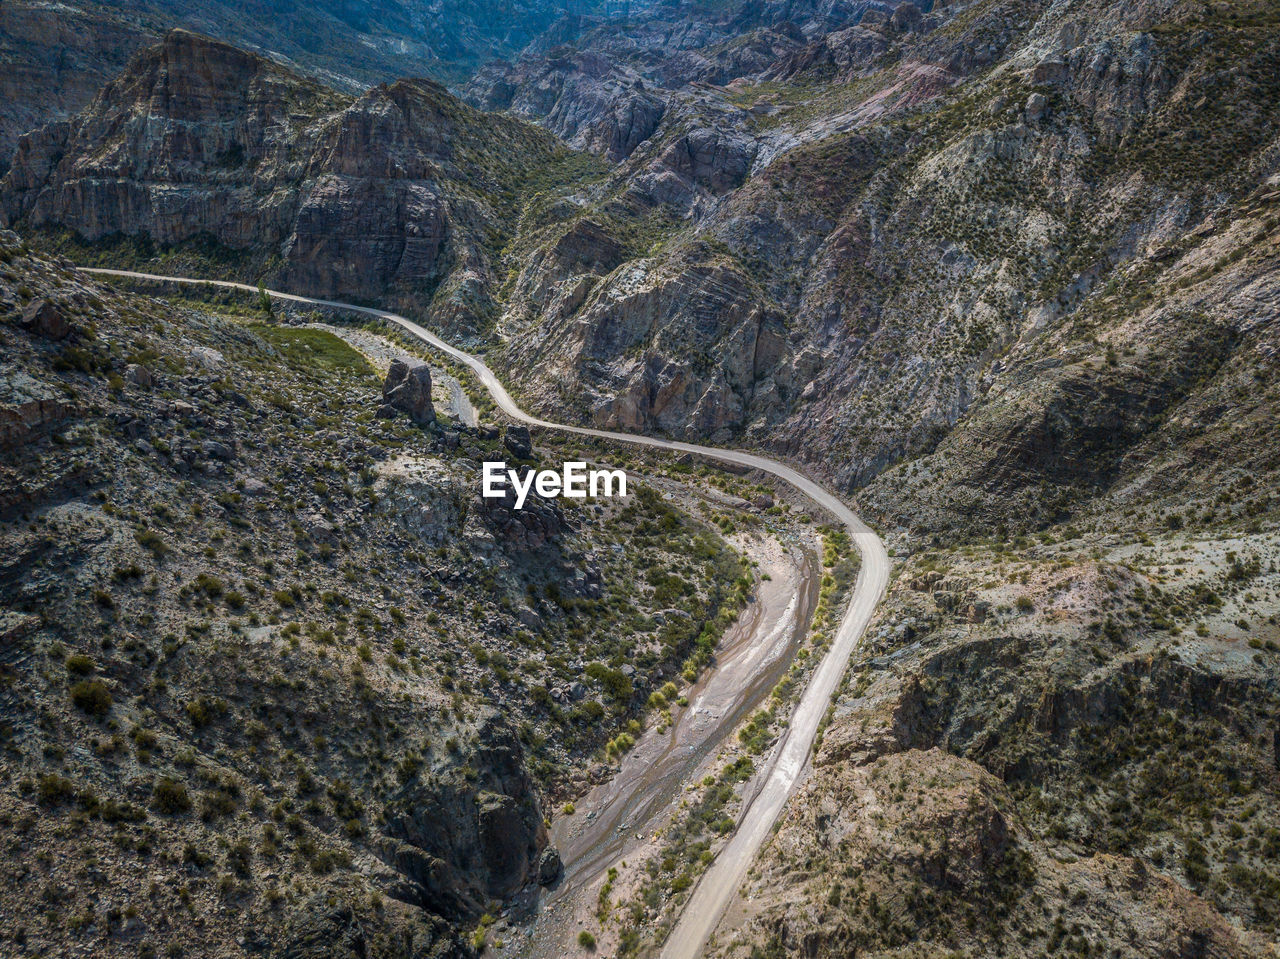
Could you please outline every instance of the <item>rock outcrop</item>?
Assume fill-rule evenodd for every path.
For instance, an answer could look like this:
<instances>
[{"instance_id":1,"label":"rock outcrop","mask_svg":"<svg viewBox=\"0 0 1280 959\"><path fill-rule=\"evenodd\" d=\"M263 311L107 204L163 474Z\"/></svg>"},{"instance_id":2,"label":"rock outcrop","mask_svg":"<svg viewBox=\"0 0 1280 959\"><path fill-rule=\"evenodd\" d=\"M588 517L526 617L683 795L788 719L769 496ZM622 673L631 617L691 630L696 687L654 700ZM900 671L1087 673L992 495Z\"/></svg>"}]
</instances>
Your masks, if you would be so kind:
<instances>
[{"instance_id":1,"label":"rock outcrop","mask_svg":"<svg viewBox=\"0 0 1280 959\"><path fill-rule=\"evenodd\" d=\"M24 327L46 339L54 341L65 339L71 332L71 326L63 309L57 304L48 300L37 300L27 306L23 312L20 322Z\"/></svg>"},{"instance_id":2,"label":"rock outcrop","mask_svg":"<svg viewBox=\"0 0 1280 959\"><path fill-rule=\"evenodd\" d=\"M22 371L6 370L0 378L0 447L14 447L40 435L69 416L74 408L66 396Z\"/></svg>"},{"instance_id":3,"label":"rock outcrop","mask_svg":"<svg viewBox=\"0 0 1280 959\"><path fill-rule=\"evenodd\" d=\"M479 917L489 900L509 897L526 885L543 882L543 854L548 841L537 793L527 771L519 741L503 722L491 716L478 729L473 762L480 775L473 783L456 770L442 776L424 775L406 787L387 804L384 831L388 839L383 856L414 884L411 888L423 906L457 921ZM395 889L398 896L406 895L405 887Z\"/></svg>"},{"instance_id":4,"label":"rock outcrop","mask_svg":"<svg viewBox=\"0 0 1280 959\"><path fill-rule=\"evenodd\" d=\"M471 81L464 95L468 101L486 110L503 109L540 123L570 145L604 155L614 161L626 159L657 130L667 108L662 93L649 90L640 74L594 54L568 54L546 58L526 57L513 65L496 63L485 66Z\"/></svg>"},{"instance_id":5,"label":"rock outcrop","mask_svg":"<svg viewBox=\"0 0 1280 959\"><path fill-rule=\"evenodd\" d=\"M383 402L378 411L379 416L392 417L399 413L407 414L413 422L419 425L432 425L436 420L432 399L432 380L429 366L424 362L409 362L397 359L392 361L382 387Z\"/></svg>"},{"instance_id":6,"label":"rock outcrop","mask_svg":"<svg viewBox=\"0 0 1280 959\"><path fill-rule=\"evenodd\" d=\"M116 14L95 3L50 5L34 0L16 0L0 5L0 60L6 68L0 72L0 172L5 171L20 136L50 123L68 119L91 102L102 86L118 74L140 47L155 41L156 35L151 28L124 15Z\"/></svg>"},{"instance_id":7,"label":"rock outcrop","mask_svg":"<svg viewBox=\"0 0 1280 959\"><path fill-rule=\"evenodd\" d=\"M491 498L477 497L481 516L503 548L517 554L535 551L552 544L559 538L565 527L564 517L558 505L531 492L520 509L515 509L516 493L507 485L501 497Z\"/></svg>"},{"instance_id":8,"label":"rock outcrop","mask_svg":"<svg viewBox=\"0 0 1280 959\"><path fill-rule=\"evenodd\" d=\"M509 452L518 459L529 459L533 453L532 439L528 427L520 424L510 424L504 429L503 444Z\"/></svg>"},{"instance_id":9,"label":"rock outcrop","mask_svg":"<svg viewBox=\"0 0 1280 959\"><path fill-rule=\"evenodd\" d=\"M569 155L550 135L512 118L482 117L430 81L401 81L373 88L355 99L322 86L271 61L217 41L177 29L143 53L78 116L23 136L0 188L0 213L7 224L22 221L28 228L65 227L90 243L118 235L161 246L209 241L219 262L248 276L269 267L269 282L324 297L381 300L417 310L442 288L458 294L440 297L440 321L469 323L486 310L494 255L515 211L484 199L499 191L516 191Z\"/></svg>"}]
</instances>

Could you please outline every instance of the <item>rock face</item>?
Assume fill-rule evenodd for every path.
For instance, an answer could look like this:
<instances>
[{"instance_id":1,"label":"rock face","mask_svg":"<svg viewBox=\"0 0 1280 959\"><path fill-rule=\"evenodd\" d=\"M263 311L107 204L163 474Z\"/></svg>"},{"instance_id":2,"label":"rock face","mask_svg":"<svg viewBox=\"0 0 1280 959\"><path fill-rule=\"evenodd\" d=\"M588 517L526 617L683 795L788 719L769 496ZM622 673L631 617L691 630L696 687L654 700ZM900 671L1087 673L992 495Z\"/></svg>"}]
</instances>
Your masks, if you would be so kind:
<instances>
[{"instance_id":1,"label":"rock face","mask_svg":"<svg viewBox=\"0 0 1280 959\"><path fill-rule=\"evenodd\" d=\"M743 424L747 409L758 392L772 389L770 381L782 353L784 334L780 316L757 297L748 277L730 263L701 264L692 253L681 263L653 260L631 263L602 280L582 308L561 322L530 331L530 339L522 344L519 369L530 375L575 377L588 389L597 424L626 429L655 429L714 437ZM716 368L707 370L697 358L714 352L721 359ZM528 273L543 269L546 261L535 261ZM524 363L537 357L540 374ZM537 281L529 277L525 288L537 289Z\"/></svg>"},{"instance_id":2,"label":"rock face","mask_svg":"<svg viewBox=\"0 0 1280 959\"><path fill-rule=\"evenodd\" d=\"M388 840L384 853L390 863L411 880L420 903L449 918L460 920L477 917L491 899L508 897L529 883L539 883L543 874L541 862L547 839L536 791L524 765L521 745L509 728L493 717L478 730L475 757L476 767L483 772L474 784L455 771L443 779L427 776L410 785L388 803L384 830Z\"/></svg>"},{"instance_id":3,"label":"rock face","mask_svg":"<svg viewBox=\"0 0 1280 959\"><path fill-rule=\"evenodd\" d=\"M24 372L8 370L0 380L0 447L11 448L40 435L70 415L73 408L66 398Z\"/></svg>"},{"instance_id":4,"label":"rock face","mask_svg":"<svg viewBox=\"0 0 1280 959\"><path fill-rule=\"evenodd\" d=\"M62 308L52 301L46 300L39 300L30 304L23 312L20 323L33 332L49 340L57 341L66 338L71 331L71 327Z\"/></svg>"},{"instance_id":5,"label":"rock face","mask_svg":"<svg viewBox=\"0 0 1280 959\"><path fill-rule=\"evenodd\" d=\"M34 0L17 0L0 5L0 60L6 68L0 72L0 171L6 170L19 137L50 122L65 120L89 104L104 84L120 72L139 48L154 41L156 34L150 28L127 17L103 12L96 4L59 4L56 8Z\"/></svg>"},{"instance_id":6,"label":"rock face","mask_svg":"<svg viewBox=\"0 0 1280 959\"><path fill-rule=\"evenodd\" d=\"M432 399L432 384L429 366L424 362L408 363L397 358L391 364L383 385L383 404L378 411L378 415L390 417L399 412L406 413L417 425L431 425L436 420Z\"/></svg>"},{"instance_id":7,"label":"rock face","mask_svg":"<svg viewBox=\"0 0 1280 959\"><path fill-rule=\"evenodd\" d=\"M483 119L431 81L403 81L375 88L352 100L254 54L178 29L144 52L74 120L51 124L22 138L1 188L3 218L33 227L64 226L90 242L120 233L164 246L211 239L225 260L252 271L271 265L270 282L325 297L382 300L418 309L443 287L457 296L439 296L441 320L465 322L486 308L492 256L514 212L483 200L500 189L520 192L526 178L544 175L568 154L548 134L513 119Z\"/></svg>"},{"instance_id":8,"label":"rock face","mask_svg":"<svg viewBox=\"0 0 1280 959\"><path fill-rule=\"evenodd\" d=\"M9 220L22 216L35 226L57 220L91 241L110 233L145 234L159 244L180 243L203 233L236 250L258 243L279 244L298 200L278 195L264 206L252 183L269 189L297 178L318 134L313 121L326 109L340 108L344 101L328 91L248 52L177 30L136 59L125 73L105 87L86 114L69 123L55 124L22 139L5 182ZM96 161L76 155L105 150Z\"/></svg>"},{"instance_id":9,"label":"rock face","mask_svg":"<svg viewBox=\"0 0 1280 959\"><path fill-rule=\"evenodd\" d=\"M18 137L52 120L66 119L88 104L103 84L121 72L133 55L172 27L198 31L247 48L257 49L350 93L403 77L455 78L489 60L511 57L560 18L568 5L562 0L522 0L518 3L449 1L418 9L409 17L401 4L376 0L355 11L339 0L309 0L291 7L287 17L273 7L241 8L214 0L157 0L139 8L94 0L75 0L52 7L37 0L7 0L0 9L0 61L7 67L0 79L0 173L6 164Z\"/></svg>"},{"instance_id":10,"label":"rock face","mask_svg":"<svg viewBox=\"0 0 1280 959\"><path fill-rule=\"evenodd\" d=\"M506 427L503 438L503 445L518 459L529 459L533 453L532 439L528 427L516 424L511 424Z\"/></svg>"},{"instance_id":11,"label":"rock face","mask_svg":"<svg viewBox=\"0 0 1280 959\"><path fill-rule=\"evenodd\" d=\"M528 57L514 65L490 63L472 79L464 95L468 101L486 110L506 110L539 122L569 144L603 155L614 161L623 160L655 132L667 109L662 94L648 90L639 74L596 54L570 54L546 58Z\"/></svg>"}]
</instances>

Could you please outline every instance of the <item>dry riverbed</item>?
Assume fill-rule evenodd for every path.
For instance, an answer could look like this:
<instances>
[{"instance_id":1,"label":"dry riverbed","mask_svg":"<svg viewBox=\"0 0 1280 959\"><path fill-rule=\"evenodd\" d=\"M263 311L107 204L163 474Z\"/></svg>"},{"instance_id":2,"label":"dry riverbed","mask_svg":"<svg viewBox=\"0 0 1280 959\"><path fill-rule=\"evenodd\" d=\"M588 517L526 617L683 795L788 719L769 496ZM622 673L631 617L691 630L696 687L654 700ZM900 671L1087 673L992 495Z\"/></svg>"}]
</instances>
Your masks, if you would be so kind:
<instances>
[{"instance_id":1,"label":"dry riverbed","mask_svg":"<svg viewBox=\"0 0 1280 959\"><path fill-rule=\"evenodd\" d=\"M597 938L596 953L609 956L617 947L618 924L601 924L598 915L601 887L610 882L609 869L619 869L607 895L615 900L635 893L643 876L638 866L658 853L663 834L692 788L727 762L740 746L731 734L768 695L785 672L806 632L817 598L820 577L817 538L811 531L753 529L732 535L729 540L756 565L757 582L752 601L722 639L714 666L684 693L687 705L674 710L670 727L652 726L621 761L615 774L573 802L573 814L555 809L551 835L565 862L565 875L556 887L492 930L492 954L538 958L584 953L576 938L585 929Z\"/></svg>"}]
</instances>

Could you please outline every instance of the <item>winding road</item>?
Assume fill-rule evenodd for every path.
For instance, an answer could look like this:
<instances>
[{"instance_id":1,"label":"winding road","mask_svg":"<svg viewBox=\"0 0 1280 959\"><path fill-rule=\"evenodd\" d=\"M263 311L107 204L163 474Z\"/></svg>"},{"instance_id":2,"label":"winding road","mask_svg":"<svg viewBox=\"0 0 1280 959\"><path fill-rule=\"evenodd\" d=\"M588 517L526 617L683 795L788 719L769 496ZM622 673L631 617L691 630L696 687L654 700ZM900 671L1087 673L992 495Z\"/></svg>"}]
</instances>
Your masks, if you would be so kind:
<instances>
[{"instance_id":1,"label":"winding road","mask_svg":"<svg viewBox=\"0 0 1280 959\"><path fill-rule=\"evenodd\" d=\"M761 788L744 811L733 836L703 875L663 947L661 959L697 959L801 777L819 727L835 691L887 585L890 563L882 541L834 494L790 466L756 454L646 436L554 423L523 412L485 362L448 344L417 323L387 311L265 289L272 298L308 306L362 314L395 324L473 371L500 409L511 419L533 426L618 442L686 453L767 472L786 482L845 526L861 556L861 566L853 594L830 648L810 680L777 748L772 751ZM87 272L129 279L225 287L258 294L259 288L236 282L187 278L87 267Z\"/></svg>"}]
</instances>

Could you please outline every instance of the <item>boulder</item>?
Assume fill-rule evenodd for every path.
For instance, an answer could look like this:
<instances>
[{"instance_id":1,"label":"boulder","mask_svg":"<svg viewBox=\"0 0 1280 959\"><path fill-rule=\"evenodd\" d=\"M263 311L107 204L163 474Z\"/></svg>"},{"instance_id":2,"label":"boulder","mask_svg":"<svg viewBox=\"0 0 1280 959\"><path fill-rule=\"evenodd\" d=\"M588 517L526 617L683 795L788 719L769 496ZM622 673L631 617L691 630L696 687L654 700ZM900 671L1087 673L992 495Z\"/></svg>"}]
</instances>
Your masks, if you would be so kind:
<instances>
[{"instance_id":1,"label":"boulder","mask_svg":"<svg viewBox=\"0 0 1280 959\"><path fill-rule=\"evenodd\" d=\"M208 371L215 372L221 370L226 364L225 358L220 351L210 347L199 346L191 349L188 354L194 362Z\"/></svg>"},{"instance_id":2,"label":"boulder","mask_svg":"<svg viewBox=\"0 0 1280 959\"><path fill-rule=\"evenodd\" d=\"M201 445L201 449L204 455L212 459L223 461L229 461L233 459L235 454L231 446L222 442L211 440L206 440Z\"/></svg>"},{"instance_id":3,"label":"boulder","mask_svg":"<svg viewBox=\"0 0 1280 959\"><path fill-rule=\"evenodd\" d=\"M46 299L32 301L23 311L20 323L26 329L47 339L57 341L66 338L71 331L71 327L61 307L53 301Z\"/></svg>"},{"instance_id":4,"label":"boulder","mask_svg":"<svg viewBox=\"0 0 1280 959\"><path fill-rule=\"evenodd\" d=\"M1032 93L1028 98L1025 105L1024 113L1027 123L1037 123L1045 117L1048 111L1048 100L1042 93Z\"/></svg>"},{"instance_id":5,"label":"boulder","mask_svg":"<svg viewBox=\"0 0 1280 959\"><path fill-rule=\"evenodd\" d=\"M563 866L560 855L554 847L548 846L543 851L538 864L538 885L547 886L554 884L560 877L563 871Z\"/></svg>"},{"instance_id":6,"label":"boulder","mask_svg":"<svg viewBox=\"0 0 1280 959\"><path fill-rule=\"evenodd\" d=\"M396 359L392 362L383 386L383 404L378 411L379 416L390 418L401 412L407 414L417 425L431 425L436 419L431 396L432 384L429 366L425 362Z\"/></svg>"},{"instance_id":7,"label":"boulder","mask_svg":"<svg viewBox=\"0 0 1280 959\"><path fill-rule=\"evenodd\" d=\"M309 513L302 517L300 525L305 533L312 541L332 543L336 538L336 528L317 513Z\"/></svg>"},{"instance_id":8,"label":"boulder","mask_svg":"<svg viewBox=\"0 0 1280 959\"><path fill-rule=\"evenodd\" d=\"M144 366L137 364L129 364L126 368L123 377L127 382L144 389L149 389L153 383L153 379L150 371Z\"/></svg>"},{"instance_id":9,"label":"boulder","mask_svg":"<svg viewBox=\"0 0 1280 959\"><path fill-rule=\"evenodd\" d=\"M516 457L520 459L529 459L532 455L532 441L529 429L522 425L508 425L503 440L504 446Z\"/></svg>"}]
</instances>

